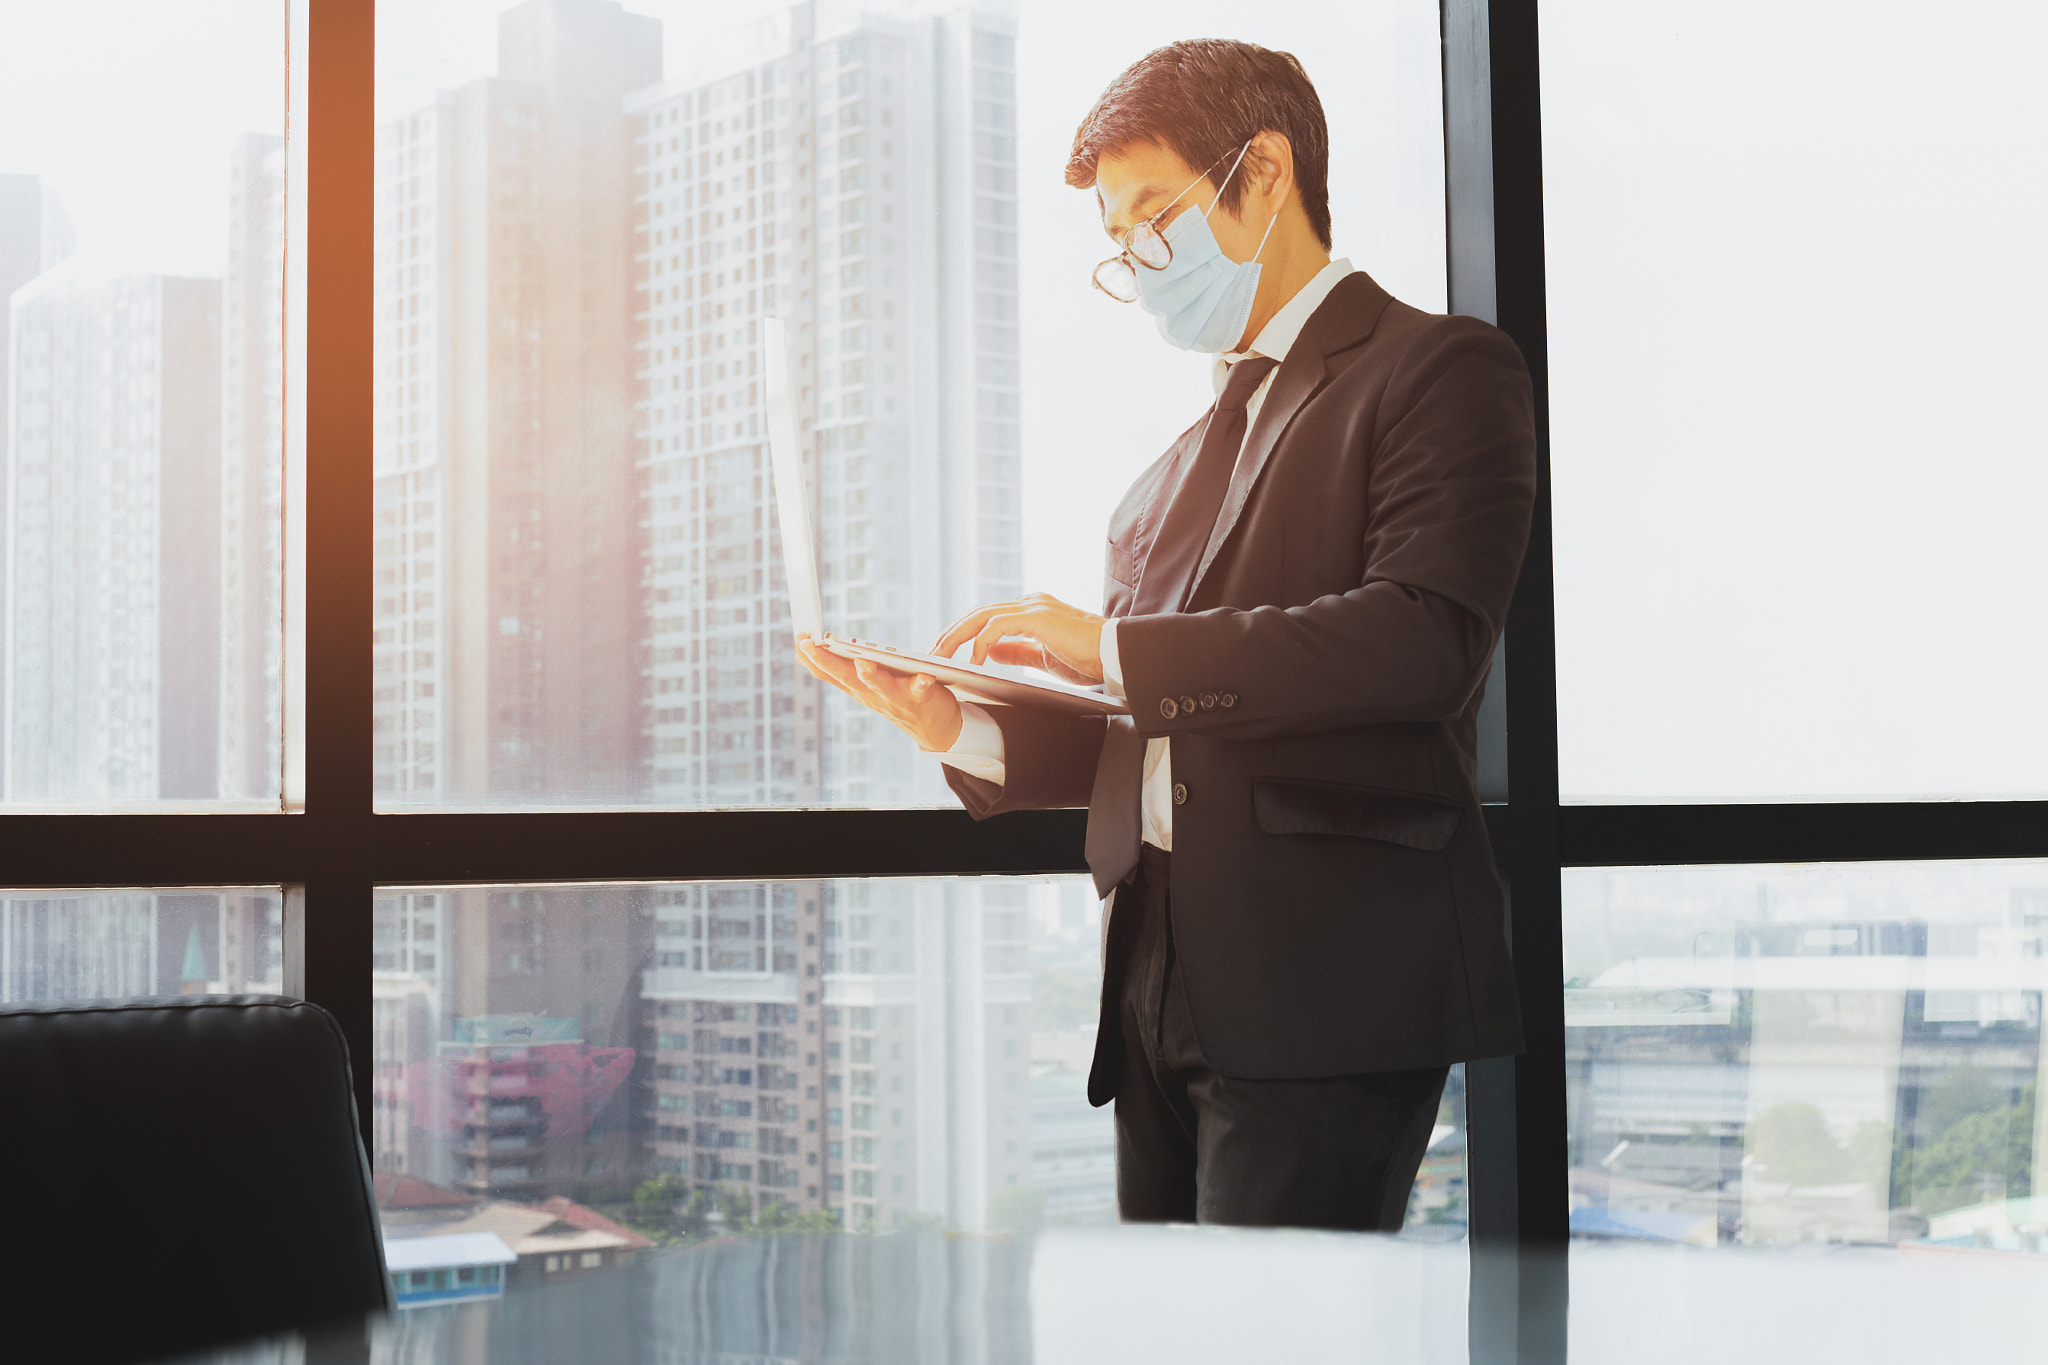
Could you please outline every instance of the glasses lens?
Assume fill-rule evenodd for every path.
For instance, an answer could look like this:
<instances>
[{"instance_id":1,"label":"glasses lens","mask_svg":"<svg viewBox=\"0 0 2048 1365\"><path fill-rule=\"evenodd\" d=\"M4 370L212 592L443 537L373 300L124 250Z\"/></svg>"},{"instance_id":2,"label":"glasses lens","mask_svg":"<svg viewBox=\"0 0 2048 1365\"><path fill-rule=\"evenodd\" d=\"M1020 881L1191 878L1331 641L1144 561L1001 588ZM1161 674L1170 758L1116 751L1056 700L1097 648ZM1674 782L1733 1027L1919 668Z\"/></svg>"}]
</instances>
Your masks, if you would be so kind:
<instances>
[{"instance_id":1,"label":"glasses lens","mask_svg":"<svg viewBox=\"0 0 2048 1365\"><path fill-rule=\"evenodd\" d=\"M1135 270L1120 256L1101 263L1094 272L1095 284L1117 301L1132 302L1139 296Z\"/></svg>"},{"instance_id":2,"label":"glasses lens","mask_svg":"<svg viewBox=\"0 0 2048 1365\"><path fill-rule=\"evenodd\" d=\"M1141 263L1153 269L1163 269L1170 263L1172 251L1158 230L1150 221L1140 223L1130 232L1126 245L1131 256Z\"/></svg>"}]
</instances>

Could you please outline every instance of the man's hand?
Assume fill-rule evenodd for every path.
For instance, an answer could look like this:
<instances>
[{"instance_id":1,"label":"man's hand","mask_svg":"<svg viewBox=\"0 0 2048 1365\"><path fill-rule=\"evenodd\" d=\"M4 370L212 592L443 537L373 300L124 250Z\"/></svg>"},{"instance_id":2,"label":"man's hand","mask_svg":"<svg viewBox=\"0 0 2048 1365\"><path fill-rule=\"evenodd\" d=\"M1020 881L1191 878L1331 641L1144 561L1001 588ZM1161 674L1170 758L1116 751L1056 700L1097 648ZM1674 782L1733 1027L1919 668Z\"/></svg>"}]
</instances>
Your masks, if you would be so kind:
<instances>
[{"instance_id":1,"label":"man's hand","mask_svg":"<svg viewBox=\"0 0 2048 1365\"><path fill-rule=\"evenodd\" d=\"M807 636L798 637L798 655L811 672L895 725L927 752L947 752L961 734L962 716L959 701L930 674L907 675L867 660L850 659L826 650Z\"/></svg>"},{"instance_id":2,"label":"man's hand","mask_svg":"<svg viewBox=\"0 0 2048 1365\"><path fill-rule=\"evenodd\" d=\"M1085 685L1103 682L1099 643L1105 618L1069 605L1040 592L1016 600L981 606L957 621L936 643L931 653L950 658L963 641L973 640L971 660L978 664L988 661L1041 668L1067 681Z\"/></svg>"}]
</instances>

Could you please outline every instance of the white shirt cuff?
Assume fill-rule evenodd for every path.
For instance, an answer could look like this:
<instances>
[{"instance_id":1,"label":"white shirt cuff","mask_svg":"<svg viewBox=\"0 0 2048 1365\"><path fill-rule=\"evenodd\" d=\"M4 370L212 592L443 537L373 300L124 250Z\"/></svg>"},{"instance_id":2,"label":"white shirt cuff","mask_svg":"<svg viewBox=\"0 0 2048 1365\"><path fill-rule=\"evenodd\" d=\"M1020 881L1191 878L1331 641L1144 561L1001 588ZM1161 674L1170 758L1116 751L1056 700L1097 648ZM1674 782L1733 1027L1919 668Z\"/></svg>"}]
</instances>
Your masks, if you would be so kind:
<instances>
[{"instance_id":1,"label":"white shirt cuff","mask_svg":"<svg viewBox=\"0 0 2048 1365\"><path fill-rule=\"evenodd\" d=\"M1117 618L1111 618L1104 621L1099 640L1099 655L1107 694L1118 699L1124 699L1125 693L1117 641Z\"/></svg>"},{"instance_id":2,"label":"white shirt cuff","mask_svg":"<svg viewBox=\"0 0 2048 1365\"><path fill-rule=\"evenodd\" d=\"M940 761L971 776L1000 785L1004 782L1006 773L1004 739L1000 728L980 705L969 702L961 702L961 730L950 749L937 755Z\"/></svg>"}]
</instances>

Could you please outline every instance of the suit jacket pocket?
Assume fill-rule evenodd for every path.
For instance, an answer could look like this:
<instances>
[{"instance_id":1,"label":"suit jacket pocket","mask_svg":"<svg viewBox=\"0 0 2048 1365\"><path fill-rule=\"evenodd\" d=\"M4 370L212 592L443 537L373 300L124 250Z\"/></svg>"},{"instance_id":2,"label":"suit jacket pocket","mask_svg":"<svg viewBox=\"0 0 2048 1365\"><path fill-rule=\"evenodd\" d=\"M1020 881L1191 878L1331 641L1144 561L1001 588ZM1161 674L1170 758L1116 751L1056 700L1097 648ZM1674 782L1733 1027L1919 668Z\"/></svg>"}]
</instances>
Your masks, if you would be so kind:
<instances>
[{"instance_id":1,"label":"suit jacket pocket","mask_svg":"<svg viewBox=\"0 0 2048 1365\"><path fill-rule=\"evenodd\" d=\"M1267 833L1331 835L1374 840L1432 852L1444 850L1462 819L1462 809L1453 802L1418 793L1322 781L1279 778L1253 778L1254 815L1259 828Z\"/></svg>"}]
</instances>

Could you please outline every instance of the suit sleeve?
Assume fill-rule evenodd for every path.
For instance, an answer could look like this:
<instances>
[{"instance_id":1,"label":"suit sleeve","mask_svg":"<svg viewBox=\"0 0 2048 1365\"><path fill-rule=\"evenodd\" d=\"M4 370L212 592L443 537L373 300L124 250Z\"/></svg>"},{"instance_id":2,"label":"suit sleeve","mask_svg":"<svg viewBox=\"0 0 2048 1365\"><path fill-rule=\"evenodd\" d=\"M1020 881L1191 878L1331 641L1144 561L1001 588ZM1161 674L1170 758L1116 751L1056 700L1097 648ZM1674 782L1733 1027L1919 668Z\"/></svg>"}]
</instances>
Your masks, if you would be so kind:
<instances>
[{"instance_id":1,"label":"suit sleeve","mask_svg":"<svg viewBox=\"0 0 2048 1365\"><path fill-rule=\"evenodd\" d=\"M1519 351L1503 332L1468 318L1446 318L1419 338L1381 397L1381 430L1372 451L1363 576L1358 587L1301 605L1128 617L1117 628L1126 690L1139 732L1149 737L1188 733L1255 739L1383 723L1433 721L1459 713L1480 684L1505 618L1527 542L1537 482L1532 387ZM1212 710L1162 707L1161 701L1205 693L1230 694L1232 704Z\"/></svg>"},{"instance_id":2,"label":"suit sleeve","mask_svg":"<svg viewBox=\"0 0 2048 1365\"><path fill-rule=\"evenodd\" d=\"M978 820L1007 811L1088 806L1105 729L1101 718L1072 716L1026 708L990 705L986 711L1003 732L1004 781L999 784L980 779L949 765L943 770L947 781L969 813Z\"/></svg>"}]
</instances>

